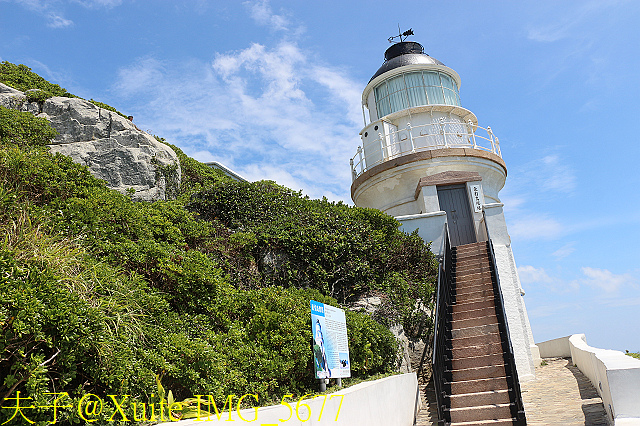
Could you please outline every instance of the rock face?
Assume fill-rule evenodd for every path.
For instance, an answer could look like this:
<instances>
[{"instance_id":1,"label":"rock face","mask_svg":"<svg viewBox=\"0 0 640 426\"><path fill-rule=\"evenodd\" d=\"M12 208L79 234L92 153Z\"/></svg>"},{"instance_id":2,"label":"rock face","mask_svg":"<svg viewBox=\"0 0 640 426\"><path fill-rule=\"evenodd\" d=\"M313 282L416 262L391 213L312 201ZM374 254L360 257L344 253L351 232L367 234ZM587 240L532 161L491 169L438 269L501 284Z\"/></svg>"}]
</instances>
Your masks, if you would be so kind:
<instances>
[{"instance_id":1,"label":"rock face","mask_svg":"<svg viewBox=\"0 0 640 426\"><path fill-rule=\"evenodd\" d=\"M399 356L397 362L397 368L400 373L408 373L413 371L411 362L413 354L410 348L412 344L411 340L407 337L401 324L395 324L390 327L390 330L396 338L397 341L400 346ZM380 297L373 295L363 295L349 306L349 310L360 311L364 311L370 315L374 315L378 309L382 308L382 300Z\"/></svg>"},{"instance_id":2,"label":"rock face","mask_svg":"<svg viewBox=\"0 0 640 426\"><path fill-rule=\"evenodd\" d=\"M28 102L24 93L0 83L0 105L6 107L30 112L37 116L48 119L59 134L49 147L52 153L60 153L71 157L75 162L86 166L94 176L107 182L107 186L122 193L134 190L133 197L140 200L151 201L166 199L175 196L180 183L181 172L178 158L171 148L159 142L152 136L140 130L130 121L116 113L100 108L88 101L76 98L53 97L42 103Z\"/></svg>"}]
</instances>

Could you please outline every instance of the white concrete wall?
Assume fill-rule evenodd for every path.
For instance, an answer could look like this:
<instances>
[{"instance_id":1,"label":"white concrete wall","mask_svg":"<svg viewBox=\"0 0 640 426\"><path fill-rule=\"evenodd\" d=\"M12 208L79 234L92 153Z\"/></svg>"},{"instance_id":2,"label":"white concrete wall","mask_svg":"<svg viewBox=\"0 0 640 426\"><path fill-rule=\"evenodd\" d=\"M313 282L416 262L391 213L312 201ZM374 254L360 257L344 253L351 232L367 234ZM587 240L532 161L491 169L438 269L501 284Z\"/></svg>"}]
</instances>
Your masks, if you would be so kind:
<instances>
[{"instance_id":1,"label":"white concrete wall","mask_svg":"<svg viewBox=\"0 0 640 426\"><path fill-rule=\"evenodd\" d=\"M570 356L574 365L589 379L601 397L610 422L617 426L640 426L640 360L635 359L619 351L594 348L588 345L584 334L574 334L574 335L538 343L542 357L565 357Z\"/></svg>"},{"instance_id":2,"label":"white concrete wall","mask_svg":"<svg viewBox=\"0 0 640 426\"><path fill-rule=\"evenodd\" d=\"M572 359L574 364L588 377L602 398L605 409L614 425L640 425L640 360L635 359L619 351L594 348L588 345L584 334L576 334L569 338Z\"/></svg>"},{"instance_id":3,"label":"white concrete wall","mask_svg":"<svg viewBox=\"0 0 640 426\"><path fill-rule=\"evenodd\" d=\"M485 217L490 239L493 243L498 279L503 299L507 322L507 326L514 354L519 380L523 382L535 379L535 365L539 365L540 357L538 349L534 342L530 324L523 297L524 293L521 287L519 278L502 209L503 203L484 204Z\"/></svg>"},{"instance_id":4,"label":"white concrete wall","mask_svg":"<svg viewBox=\"0 0 640 426\"><path fill-rule=\"evenodd\" d=\"M293 406L293 415L285 405L280 405L258 408L256 413L254 408L231 412L231 421L237 421L239 425L250 423L256 425L311 426L329 425L338 426L412 426L419 408L418 385L415 372L389 377L374 381L360 383L327 396L321 419L318 420L324 400L324 396L303 400L296 415L296 400L289 403ZM162 425L199 426L205 424L228 424L230 414L226 410L219 420L214 414L209 420L204 416L200 420L190 419L169 423L162 423ZM343 403L338 414L338 409L341 399ZM310 412L302 404L307 404L310 408ZM279 419L290 419L285 421Z\"/></svg>"},{"instance_id":5,"label":"white concrete wall","mask_svg":"<svg viewBox=\"0 0 640 426\"><path fill-rule=\"evenodd\" d=\"M543 358L549 358L558 357L567 358L571 357L571 351L569 341L570 335L565 337L559 338L539 343L537 345L539 349L540 355Z\"/></svg>"},{"instance_id":6,"label":"white concrete wall","mask_svg":"<svg viewBox=\"0 0 640 426\"><path fill-rule=\"evenodd\" d=\"M395 217L401 224L400 229L406 233L411 233L417 229L420 237L427 243L431 243L430 248L433 253L438 257L444 251L443 247L444 225L446 221L446 212L442 211L436 211L436 212Z\"/></svg>"},{"instance_id":7,"label":"white concrete wall","mask_svg":"<svg viewBox=\"0 0 640 426\"><path fill-rule=\"evenodd\" d=\"M360 184L355 190L352 197L356 206L376 208L392 216L401 216L429 212L424 210L424 201L415 199L416 186L421 178L448 171L477 172L481 177L482 188L485 202L489 203L499 201L498 192L504 185L506 177L504 169L497 163L490 159L485 158L457 155L431 158L400 165L376 174ZM434 155L438 154L444 150L433 150ZM485 152L477 150L480 154Z\"/></svg>"}]
</instances>

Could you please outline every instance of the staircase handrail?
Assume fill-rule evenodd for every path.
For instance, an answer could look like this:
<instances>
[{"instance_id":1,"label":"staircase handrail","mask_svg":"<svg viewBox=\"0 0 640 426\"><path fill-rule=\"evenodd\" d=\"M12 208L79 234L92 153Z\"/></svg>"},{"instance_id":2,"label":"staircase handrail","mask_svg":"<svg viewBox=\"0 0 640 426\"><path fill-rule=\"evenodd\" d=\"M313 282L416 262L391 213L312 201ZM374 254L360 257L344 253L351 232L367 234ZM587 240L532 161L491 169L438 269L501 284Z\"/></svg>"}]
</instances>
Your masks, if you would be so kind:
<instances>
[{"instance_id":1,"label":"staircase handrail","mask_svg":"<svg viewBox=\"0 0 640 426\"><path fill-rule=\"evenodd\" d=\"M512 411L512 415L516 420L513 425L522 426L526 426L526 420L524 408L515 361L514 353L508 327L508 322L504 305L504 301L499 279L494 248L486 218L485 210L482 211L487 238L488 253L493 277L492 282L495 295L495 304L499 330L506 340L505 356L505 369L507 376L512 378L508 382L513 391L511 391L515 409Z\"/></svg>"},{"instance_id":2,"label":"staircase handrail","mask_svg":"<svg viewBox=\"0 0 640 426\"><path fill-rule=\"evenodd\" d=\"M451 421L449 411L449 403L447 402L446 395L450 394L450 385L446 379L445 375L446 361L446 317L448 309L452 302L450 289L451 283L451 277L452 253L447 224L445 223L443 232L444 248L442 257L439 263L435 321L434 325L435 335L433 340L432 361L433 380L436 396L439 424L449 423Z\"/></svg>"}]
</instances>

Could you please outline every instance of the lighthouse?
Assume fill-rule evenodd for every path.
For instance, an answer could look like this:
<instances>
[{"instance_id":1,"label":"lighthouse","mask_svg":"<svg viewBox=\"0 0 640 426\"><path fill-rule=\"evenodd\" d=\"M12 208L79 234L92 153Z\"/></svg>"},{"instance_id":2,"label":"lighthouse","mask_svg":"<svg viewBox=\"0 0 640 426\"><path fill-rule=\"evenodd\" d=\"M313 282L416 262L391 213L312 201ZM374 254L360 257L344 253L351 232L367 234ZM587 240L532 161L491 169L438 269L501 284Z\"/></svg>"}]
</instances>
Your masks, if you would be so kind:
<instances>
[{"instance_id":1,"label":"lighthouse","mask_svg":"<svg viewBox=\"0 0 640 426\"><path fill-rule=\"evenodd\" d=\"M507 176L507 167L502 157L500 141L489 126L481 127L475 114L462 106L460 98L461 79L456 71L426 54L421 44L401 38L384 52L384 63L373 75L362 94L364 126L360 133L362 143L350 161L352 178L351 195L356 206L375 208L395 217L407 233L417 231L440 260L433 361L434 375L440 418L452 424L495 419L503 419L514 424L526 424L518 383L536 378L534 366L540 361L539 352L534 342L514 257L499 195Z\"/></svg>"}]
</instances>

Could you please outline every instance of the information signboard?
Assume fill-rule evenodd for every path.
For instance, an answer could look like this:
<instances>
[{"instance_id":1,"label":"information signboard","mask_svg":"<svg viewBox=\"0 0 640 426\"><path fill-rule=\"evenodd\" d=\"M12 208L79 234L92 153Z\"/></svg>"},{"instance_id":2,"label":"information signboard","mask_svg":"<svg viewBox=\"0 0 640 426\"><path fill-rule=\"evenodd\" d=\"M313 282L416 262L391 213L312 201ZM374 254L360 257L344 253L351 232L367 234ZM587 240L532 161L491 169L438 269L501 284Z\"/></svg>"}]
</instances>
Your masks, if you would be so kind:
<instances>
[{"instance_id":1,"label":"information signboard","mask_svg":"<svg viewBox=\"0 0 640 426\"><path fill-rule=\"evenodd\" d=\"M350 364L345 314L343 310L335 307L311 300L311 311L313 342L314 365L317 379L328 378L337 378L350 377Z\"/></svg>"},{"instance_id":2,"label":"information signboard","mask_svg":"<svg viewBox=\"0 0 640 426\"><path fill-rule=\"evenodd\" d=\"M483 202L482 200L482 196L480 192L480 185L471 185L471 190L474 207L474 212L481 212L482 210L482 206Z\"/></svg>"}]
</instances>

